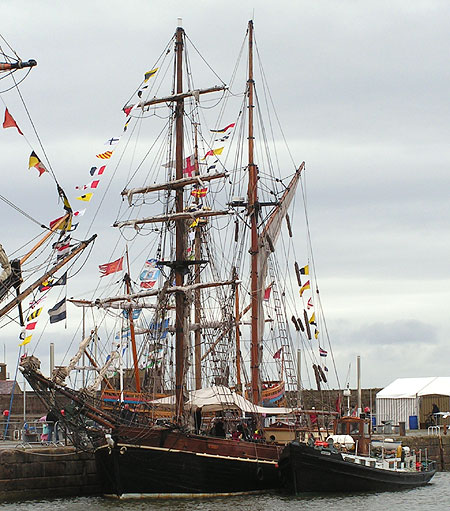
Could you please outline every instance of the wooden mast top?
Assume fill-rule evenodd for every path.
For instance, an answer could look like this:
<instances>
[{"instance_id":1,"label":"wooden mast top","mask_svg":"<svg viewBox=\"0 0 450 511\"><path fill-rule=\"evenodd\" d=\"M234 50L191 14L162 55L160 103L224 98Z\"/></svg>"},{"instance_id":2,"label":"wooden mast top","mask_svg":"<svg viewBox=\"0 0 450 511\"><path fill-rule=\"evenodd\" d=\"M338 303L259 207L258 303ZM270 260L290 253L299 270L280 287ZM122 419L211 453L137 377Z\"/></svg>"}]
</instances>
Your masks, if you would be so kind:
<instances>
[{"instance_id":1,"label":"wooden mast top","mask_svg":"<svg viewBox=\"0 0 450 511\"><path fill-rule=\"evenodd\" d=\"M260 353L260 343L258 327L259 302L258 277L258 233L257 222L259 209L257 181L258 181L258 169L254 162L254 139L253 120L254 98L253 61L253 22L251 19L248 24L249 49L248 64L248 164L249 179L248 177L248 212L250 217L251 233L251 246L250 250L251 258L251 375L252 403L259 405L261 398L260 365L261 354Z\"/></svg>"}]
</instances>

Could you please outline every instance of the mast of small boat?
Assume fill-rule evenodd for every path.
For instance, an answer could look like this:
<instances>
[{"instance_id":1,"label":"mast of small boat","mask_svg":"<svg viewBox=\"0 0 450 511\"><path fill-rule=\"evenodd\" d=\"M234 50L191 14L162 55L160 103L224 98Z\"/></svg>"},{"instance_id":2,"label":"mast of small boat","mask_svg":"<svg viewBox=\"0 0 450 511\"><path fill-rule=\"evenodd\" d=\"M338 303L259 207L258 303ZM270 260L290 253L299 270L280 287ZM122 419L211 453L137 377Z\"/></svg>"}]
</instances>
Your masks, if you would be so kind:
<instances>
[{"instance_id":1,"label":"mast of small boat","mask_svg":"<svg viewBox=\"0 0 450 511\"><path fill-rule=\"evenodd\" d=\"M259 208L258 197L258 169L254 162L254 139L253 120L254 98L253 61L253 22L251 19L248 24L249 42L248 83L248 170L249 174L248 187L248 213L250 218L251 234L251 246L250 250L251 258L251 390L252 402L259 405L261 398L260 367L260 344L258 322L260 292L258 288L258 231L257 224Z\"/></svg>"},{"instance_id":2,"label":"mast of small boat","mask_svg":"<svg viewBox=\"0 0 450 511\"><path fill-rule=\"evenodd\" d=\"M184 410L184 385L186 336L188 331L185 327L186 315L188 311L185 301L185 294L181 291L176 291L175 296L176 311L175 326L175 335L176 347L175 351L176 367L176 377L175 386L176 403L175 418L177 423L181 423ZM176 286L182 287L184 282L185 261L186 253L186 220L176 220L176 260L174 265ZM183 179L183 146L184 136L183 129L184 97L178 97L176 101L175 112L176 153L175 158L176 179ZM179 96L183 91L182 60L183 54L183 38L184 32L179 18L179 25L176 30L175 43L176 67L176 92ZM176 213L182 213L184 209L183 195L184 187L176 189L175 201Z\"/></svg>"},{"instance_id":3,"label":"mast of small boat","mask_svg":"<svg viewBox=\"0 0 450 511\"><path fill-rule=\"evenodd\" d=\"M361 370L360 361L360 357L358 354L357 359L357 416L359 417L361 416L362 408L361 384Z\"/></svg>"}]
</instances>

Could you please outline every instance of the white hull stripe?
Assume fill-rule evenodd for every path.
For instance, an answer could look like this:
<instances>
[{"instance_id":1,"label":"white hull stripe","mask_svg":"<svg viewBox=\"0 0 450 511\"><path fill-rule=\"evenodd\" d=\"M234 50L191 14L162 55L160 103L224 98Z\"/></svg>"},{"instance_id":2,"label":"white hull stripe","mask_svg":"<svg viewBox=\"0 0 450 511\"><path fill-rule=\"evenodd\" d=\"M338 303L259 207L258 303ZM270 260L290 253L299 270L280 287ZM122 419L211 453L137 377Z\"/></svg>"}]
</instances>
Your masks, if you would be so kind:
<instances>
[{"instance_id":1,"label":"white hull stripe","mask_svg":"<svg viewBox=\"0 0 450 511\"><path fill-rule=\"evenodd\" d=\"M132 449L143 449L168 452L181 453L189 454L199 456L213 458L239 461L248 463L252 463L273 465L277 465L277 461L273 460L268 460L245 458L239 457L225 456L213 454L203 453L199 453L191 451L187 451L162 447L125 444L119 443L121 444L117 444L118 448L124 447ZM108 448L108 446L102 446L98 448L97 447L96 451L102 449Z\"/></svg>"},{"instance_id":2,"label":"white hull stripe","mask_svg":"<svg viewBox=\"0 0 450 511\"><path fill-rule=\"evenodd\" d=\"M112 494L104 494L104 497L108 498L121 500L132 499L167 499L202 498L234 496L261 494L266 492L263 490L255 490L257 491L217 493L157 493L153 494L147 493L126 493L119 496Z\"/></svg>"}]
</instances>

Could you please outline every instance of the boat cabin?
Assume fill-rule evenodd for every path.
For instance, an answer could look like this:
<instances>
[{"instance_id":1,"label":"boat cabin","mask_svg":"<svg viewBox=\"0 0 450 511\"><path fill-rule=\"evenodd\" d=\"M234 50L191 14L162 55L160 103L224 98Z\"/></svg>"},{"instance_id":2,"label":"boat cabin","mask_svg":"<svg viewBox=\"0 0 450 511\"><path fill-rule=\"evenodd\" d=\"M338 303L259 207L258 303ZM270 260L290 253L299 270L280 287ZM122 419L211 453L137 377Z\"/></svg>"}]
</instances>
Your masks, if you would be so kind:
<instances>
[{"instance_id":1,"label":"boat cabin","mask_svg":"<svg viewBox=\"0 0 450 511\"><path fill-rule=\"evenodd\" d=\"M371 440L370 429L370 422L368 419L350 416L347 416L336 419L334 426L334 435L350 435L355 442L355 449L358 454L368 455L369 451L369 445Z\"/></svg>"}]
</instances>

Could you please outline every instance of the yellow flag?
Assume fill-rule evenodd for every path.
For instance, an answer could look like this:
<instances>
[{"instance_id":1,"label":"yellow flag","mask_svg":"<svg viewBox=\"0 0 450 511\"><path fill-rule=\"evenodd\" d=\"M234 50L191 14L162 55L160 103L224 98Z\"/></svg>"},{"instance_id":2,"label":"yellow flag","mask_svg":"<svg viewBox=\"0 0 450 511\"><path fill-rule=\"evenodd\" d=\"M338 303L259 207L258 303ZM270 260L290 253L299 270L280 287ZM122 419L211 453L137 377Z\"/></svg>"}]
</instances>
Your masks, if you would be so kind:
<instances>
[{"instance_id":1,"label":"yellow flag","mask_svg":"<svg viewBox=\"0 0 450 511\"><path fill-rule=\"evenodd\" d=\"M93 193L88 193L75 198L78 200L89 202L91 199L93 195Z\"/></svg>"},{"instance_id":2,"label":"yellow flag","mask_svg":"<svg viewBox=\"0 0 450 511\"><path fill-rule=\"evenodd\" d=\"M42 312L43 308L42 307L33 312L28 316L26 321L28 322L32 320L37 318L40 314Z\"/></svg>"},{"instance_id":3,"label":"yellow flag","mask_svg":"<svg viewBox=\"0 0 450 511\"><path fill-rule=\"evenodd\" d=\"M209 156L217 155L221 155L223 151L224 147L221 147L216 149L208 151L202 159L203 160L204 160Z\"/></svg>"},{"instance_id":4,"label":"yellow flag","mask_svg":"<svg viewBox=\"0 0 450 511\"><path fill-rule=\"evenodd\" d=\"M155 68L149 71L144 74L144 83L146 83L151 77L155 75L159 68Z\"/></svg>"},{"instance_id":5,"label":"yellow flag","mask_svg":"<svg viewBox=\"0 0 450 511\"><path fill-rule=\"evenodd\" d=\"M305 290L310 289L310 281L308 280L301 288L299 292L300 294L300 296L301 298Z\"/></svg>"},{"instance_id":6,"label":"yellow flag","mask_svg":"<svg viewBox=\"0 0 450 511\"><path fill-rule=\"evenodd\" d=\"M19 346L24 346L30 342L32 337L32 335L27 336L25 339L24 339L22 343L19 344Z\"/></svg>"}]
</instances>

